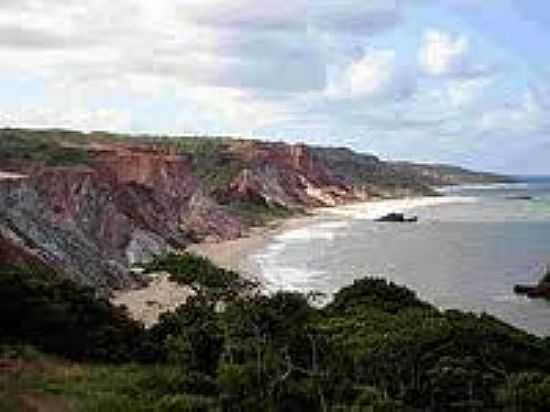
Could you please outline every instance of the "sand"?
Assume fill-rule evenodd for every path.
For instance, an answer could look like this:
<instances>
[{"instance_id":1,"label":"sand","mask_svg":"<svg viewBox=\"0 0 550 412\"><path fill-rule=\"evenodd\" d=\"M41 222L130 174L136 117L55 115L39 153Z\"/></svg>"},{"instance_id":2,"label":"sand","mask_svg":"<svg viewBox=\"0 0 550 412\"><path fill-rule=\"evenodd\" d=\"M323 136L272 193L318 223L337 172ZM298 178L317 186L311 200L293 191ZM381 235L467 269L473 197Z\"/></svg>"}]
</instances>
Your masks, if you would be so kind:
<instances>
[{"instance_id":1,"label":"sand","mask_svg":"<svg viewBox=\"0 0 550 412\"><path fill-rule=\"evenodd\" d=\"M147 287L135 290L124 291L116 292L111 300L112 303L118 306L122 305L126 307L131 317L136 320L141 321L146 327L150 327L157 323L162 313L174 311L177 307L186 302L187 298L192 295L192 291L188 288L177 284L168 280L168 274L157 274L151 275L151 281Z\"/></svg>"},{"instance_id":2,"label":"sand","mask_svg":"<svg viewBox=\"0 0 550 412\"><path fill-rule=\"evenodd\" d=\"M248 269L242 264L246 257L249 256L267 244L273 236L286 231L300 228L309 224L314 217L318 215L318 211L311 211L308 215L274 221L264 227L256 227L251 229L242 237L236 239L219 242L209 242L194 244L187 248L189 252L209 258L215 264L226 269L233 270L262 283L262 279L257 278L256 274L248 272Z\"/></svg>"}]
</instances>

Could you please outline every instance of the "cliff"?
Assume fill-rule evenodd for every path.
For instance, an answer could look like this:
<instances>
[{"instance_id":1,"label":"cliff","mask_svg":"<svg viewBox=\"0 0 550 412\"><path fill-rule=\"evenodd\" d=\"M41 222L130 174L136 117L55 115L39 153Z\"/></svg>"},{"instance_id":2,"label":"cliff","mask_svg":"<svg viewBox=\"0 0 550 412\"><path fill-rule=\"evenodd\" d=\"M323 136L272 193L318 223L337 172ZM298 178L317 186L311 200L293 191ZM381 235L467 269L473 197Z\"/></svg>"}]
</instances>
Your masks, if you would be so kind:
<instances>
[{"instance_id":1,"label":"cliff","mask_svg":"<svg viewBox=\"0 0 550 412\"><path fill-rule=\"evenodd\" d=\"M265 218L288 215L311 207L330 206L377 197L435 194L429 185L434 184L434 177L384 162L373 156L354 153L347 149L329 149L247 140L134 137L61 131L36 131L3 129L0 135L0 264L31 264L54 269L81 283L106 292L139 284L142 280L130 270L131 266L164 252L185 247L192 242L206 240L221 240L239 237L251 225L264 223ZM438 182L447 181L442 170Z\"/></svg>"},{"instance_id":2,"label":"cliff","mask_svg":"<svg viewBox=\"0 0 550 412\"><path fill-rule=\"evenodd\" d=\"M198 179L193 176L189 159L181 155L169 154L138 146L111 146L98 149L94 147L87 148L90 161L88 165L59 166L39 166L25 162L20 167L28 174L22 178L5 178L0 180L0 225L1 263L12 263L37 262L63 273L79 282L104 290L129 287L140 281L127 269L132 265L147 259L156 254L183 247L196 238L224 239L241 235L242 226L238 219L230 215L203 193Z\"/></svg>"}]
</instances>

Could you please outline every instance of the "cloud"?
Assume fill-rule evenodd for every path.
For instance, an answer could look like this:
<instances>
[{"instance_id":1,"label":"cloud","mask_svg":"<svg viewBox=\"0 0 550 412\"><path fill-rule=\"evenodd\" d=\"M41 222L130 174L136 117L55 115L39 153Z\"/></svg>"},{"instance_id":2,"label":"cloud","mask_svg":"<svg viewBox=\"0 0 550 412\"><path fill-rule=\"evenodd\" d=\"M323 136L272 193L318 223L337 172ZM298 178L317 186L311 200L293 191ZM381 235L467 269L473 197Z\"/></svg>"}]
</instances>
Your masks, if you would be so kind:
<instances>
[{"instance_id":1,"label":"cloud","mask_svg":"<svg viewBox=\"0 0 550 412\"><path fill-rule=\"evenodd\" d=\"M418 60L420 68L426 73L433 76L444 76L459 73L463 68L466 57L469 47L469 40L465 37L454 37L448 33L439 30L431 29L425 32L422 41L418 55Z\"/></svg>"},{"instance_id":2,"label":"cloud","mask_svg":"<svg viewBox=\"0 0 550 412\"><path fill-rule=\"evenodd\" d=\"M76 129L84 131L91 131L98 130L113 131L128 130L130 127L130 114L108 108L90 109L81 109L83 108L72 109L62 106L60 107L32 107L21 109L0 109L0 124L7 126L35 128L61 128Z\"/></svg>"},{"instance_id":3,"label":"cloud","mask_svg":"<svg viewBox=\"0 0 550 412\"><path fill-rule=\"evenodd\" d=\"M403 17L402 10L399 0L371 0L367 1L349 0L312 0L310 3L311 7L308 10L308 20L309 24L322 30L339 31L349 31L354 33L365 34L380 32L396 26L402 21Z\"/></svg>"},{"instance_id":4,"label":"cloud","mask_svg":"<svg viewBox=\"0 0 550 412\"><path fill-rule=\"evenodd\" d=\"M502 106L489 109L482 114L479 123L479 128L482 133L493 135L511 137L516 137L519 135L525 135L550 132L550 109L532 87L524 92L519 101L512 102Z\"/></svg>"},{"instance_id":5,"label":"cloud","mask_svg":"<svg viewBox=\"0 0 550 412\"><path fill-rule=\"evenodd\" d=\"M176 9L179 17L196 24L220 28L241 30L288 30L301 29L305 27L304 17L308 10L308 0L296 0L292 2L282 2L274 0L265 0L261 2L254 0L234 0L230 2L223 0L189 0L176 2Z\"/></svg>"},{"instance_id":6,"label":"cloud","mask_svg":"<svg viewBox=\"0 0 550 412\"><path fill-rule=\"evenodd\" d=\"M330 98L343 99L347 98L354 99L367 99L376 97L398 99L409 96L413 93L416 87L416 80L413 73L397 63L395 51L387 49L372 49L366 51L358 58L350 62L338 71L329 82L325 93Z\"/></svg>"},{"instance_id":7,"label":"cloud","mask_svg":"<svg viewBox=\"0 0 550 412\"><path fill-rule=\"evenodd\" d=\"M462 108L478 101L484 91L493 83L493 79L488 77L479 77L481 78L465 79L454 79L450 81L447 87L447 91L448 97L452 106L458 108Z\"/></svg>"},{"instance_id":8,"label":"cloud","mask_svg":"<svg viewBox=\"0 0 550 412\"><path fill-rule=\"evenodd\" d=\"M1 0L0 5L0 75L4 79L22 76L43 82L50 102L56 109L42 110L34 105L19 105L4 113L3 119L24 124L42 124L48 115L51 123L75 126L73 119L80 119L84 128L100 123L98 114L86 107L113 103L113 112L117 112L115 101L161 98L181 106L184 111L193 111L198 126L220 124L234 130L249 130L293 117L306 96L315 95L322 100L327 89L328 69L334 62L348 57L340 36L368 36L396 26L402 18L398 1L322 0L298 0L286 3L275 0L176 0L168 2L151 2L143 0L90 0L85 3L74 0ZM396 76L389 55L376 54L351 64L346 73L348 98L382 94ZM323 41L326 35L335 39L340 46L330 50ZM79 112L63 115L62 107L79 107Z\"/></svg>"}]
</instances>

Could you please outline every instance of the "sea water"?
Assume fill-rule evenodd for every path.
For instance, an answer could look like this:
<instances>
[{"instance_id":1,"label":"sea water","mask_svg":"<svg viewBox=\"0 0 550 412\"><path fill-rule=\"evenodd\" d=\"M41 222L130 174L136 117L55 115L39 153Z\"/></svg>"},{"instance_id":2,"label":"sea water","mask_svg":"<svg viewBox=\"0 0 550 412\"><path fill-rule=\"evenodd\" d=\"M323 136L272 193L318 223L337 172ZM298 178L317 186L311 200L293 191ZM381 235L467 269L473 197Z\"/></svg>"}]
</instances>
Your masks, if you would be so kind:
<instances>
[{"instance_id":1,"label":"sea water","mask_svg":"<svg viewBox=\"0 0 550 412\"><path fill-rule=\"evenodd\" d=\"M550 263L550 179L530 178L516 184L456 187L443 189L445 197L395 200L358 204L325 210L308 225L273 236L266 245L249 257L245 263L247 267L259 273L272 290L320 291L328 295L364 276L380 276L412 288L422 298L443 309L459 309L478 313L486 312L527 331L544 336L550 335L550 303L543 300L531 300L513 293L514 284L538 283L546 265ZM418 223L378 223L373 220L391 212L399 212L420 217Z\"/></svg>"}]
</instances>

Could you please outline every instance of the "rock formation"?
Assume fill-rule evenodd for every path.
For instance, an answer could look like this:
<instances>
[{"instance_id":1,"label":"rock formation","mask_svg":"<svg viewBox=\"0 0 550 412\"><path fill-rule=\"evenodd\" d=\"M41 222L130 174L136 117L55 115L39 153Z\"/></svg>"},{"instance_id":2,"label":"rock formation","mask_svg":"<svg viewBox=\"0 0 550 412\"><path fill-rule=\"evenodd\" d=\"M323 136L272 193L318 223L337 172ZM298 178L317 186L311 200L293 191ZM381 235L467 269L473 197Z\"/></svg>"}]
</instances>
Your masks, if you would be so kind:
<instances>
[{"instance_id":1,"label":"rock formation","mask_svg":"<svg viewBox=\"0 0 550 412\"><path fill-rule=\"evenodd\" d=\"M435 194L423 180L418 168L412 173L383 162L374 156L355 153L347 149L324 149L305 146L245 140L111 136L103 133L85 134L58 130L40 131L4 129L0 133L0 264L26 264L46 266L101 291L130 287L140 283L140 279L129 268L162 252L186 247L190 242L206 240L215 241L239 237L253 221L244 218L251 214L267 214L274 209L291 212L313 207L330 206L377 197Z\"/></svg>"}]
</instances>

